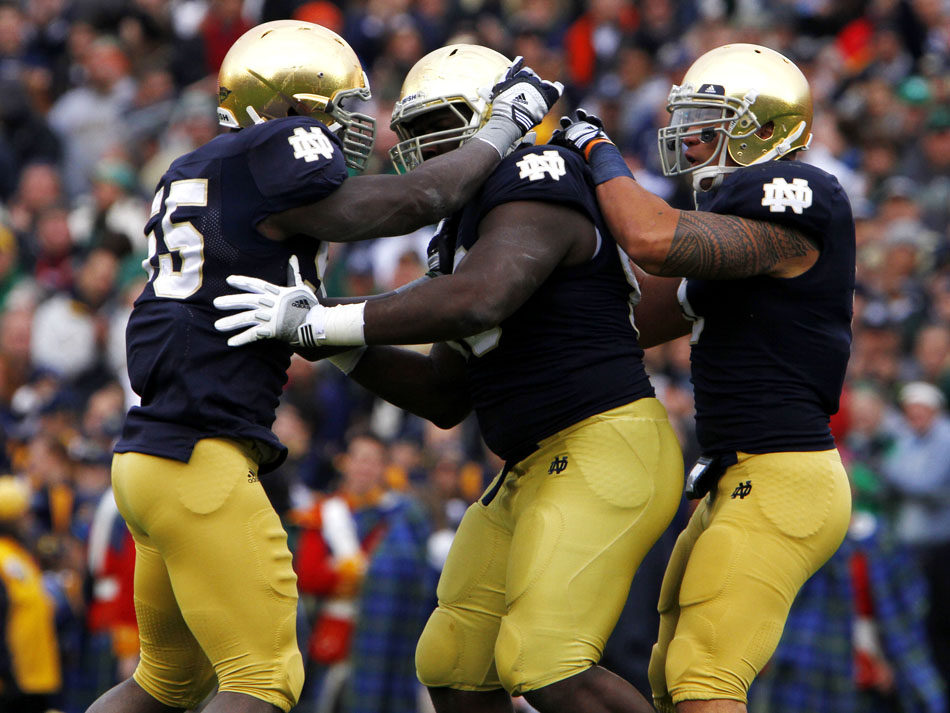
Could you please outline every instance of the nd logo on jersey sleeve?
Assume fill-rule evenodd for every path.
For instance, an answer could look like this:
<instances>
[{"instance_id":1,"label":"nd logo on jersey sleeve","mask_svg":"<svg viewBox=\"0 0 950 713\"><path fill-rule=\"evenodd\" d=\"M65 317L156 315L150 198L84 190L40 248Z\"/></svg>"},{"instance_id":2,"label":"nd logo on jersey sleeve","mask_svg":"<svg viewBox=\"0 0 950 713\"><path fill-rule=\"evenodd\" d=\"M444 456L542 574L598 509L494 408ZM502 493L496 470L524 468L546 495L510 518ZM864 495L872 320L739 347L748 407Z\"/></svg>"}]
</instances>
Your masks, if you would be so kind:
<instances>
[{"instance_id":1,"label":"nd logo on jersey sleeve","mask_svg":"<svg viewBox=\"0 0 950 713\"><path fill-rule=\"evenodd\" d=\"M248 152L248 165L254 181L261 194L267 198L269 212L278 212L306 203L315 202L328 195L341 185L347 175L342 146L337 138L323 124L303 117L289 117L285 119L269 121L260 126L269 128L269 133L259 138Z\"/></svg>"},{"instance_id":2,"label":"nd logo on jersey sleeve","mask_svg":"<svg viewBox=\"0 0 950 713\"><path fill-rule=\"evenodd\" d=\"M315 126L310 127L309 130L298 126L288 138L288 142L294 149L293 158L302 159L308 163L321 159L331 159L334 153L334 145L322 130Z\"/></svg>"},{"instance_id":3,"label":"nd logo on jersey sleeve","mask_svg":"<svg viewBox=\"0 0 950 713\"><path fill-rule=\"evenodd\" d=\"M837 208L833 204L833 198L842 190L834 177L815 167L798 161L772 161L764 164L746 167L729 174L717 190L697 196L700 210L778 223L797 228L821 240Z\"/></svg>"},{"instance_id":4,"label":"nd logo on jersey sleeve","mask_svg":"<svg viewBox=\"0 0 950 713\"><path fill-rule=\"evenodd\" d=\"M593 194L593 186L587 179L588 173L583 159L565 148L543 145L520 149L505 158L483 186L476 201L474 213L480 219L497 206L507 202L522 201L541 201L576 207L595 221L599 214ZM466 212L466 216L473 214L470 207ZM470 247L472 243L466 242L464 247Z\"/></svg>"},{"instance_id":5,"label":"nd logo on jersey sleeve","mask_svg":"<svg viewBox=\"0 0 950 713\"><path fill-rule=\"evenodd\" d=\"M776 177L770 182L763 184L764 195L762 199L762 205L768 207L771 212L784 212L789 208L795 213L801 215L805 209L812 205L813 191L807 179L801 178L794 178L790 183L781 177Z\"/></svg>"},{"instance_id":6,"label":"nd logo on jersey sleeve","mask_svg":"<svg viewBox=\"0 0 950 713\"><path fill-rule=\"evenodd\" d=\"M540 153L527 153L515 164L519 170L519 178L531 181L538 181L548 177L556 182L566 175L566 168L564 159L556 150L547 150Z\"/></svg>"}]
</instances>

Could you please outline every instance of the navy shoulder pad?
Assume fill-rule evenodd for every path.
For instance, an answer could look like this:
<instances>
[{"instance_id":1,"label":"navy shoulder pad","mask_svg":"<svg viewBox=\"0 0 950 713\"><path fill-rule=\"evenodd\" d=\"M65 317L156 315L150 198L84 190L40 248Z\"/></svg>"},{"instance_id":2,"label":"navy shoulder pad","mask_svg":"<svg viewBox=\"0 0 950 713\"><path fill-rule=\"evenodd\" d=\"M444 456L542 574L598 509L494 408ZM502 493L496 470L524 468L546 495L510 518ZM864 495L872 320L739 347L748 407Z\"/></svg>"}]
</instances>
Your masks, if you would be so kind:
<instances>
[{"instance_id":1,"label":"navy shoulder pad","mask_svg":"<svg viewBox=\"0 0 950 713\"><path fill-rule=\"evenodd\" d=\"M504 159L487 180L480 193L481 211L483 215L492 208L503 203L517 201L541 201L582 205L586 212L590 212L589 204L593 195L593 187L586 164L580 156L565 148L551 145L539 145L518 150Z\"/></svg>"},{"instance_id":2,"label":"navy shoulder pad","mask_svg":"<svg viewBox=\"0 0 950 713\"><path fill-rule=\"evenodd\" d=\"M840 207L841 201L848 202L836 178L815 166L796 161L772 161L739 169L725 177L721 186L710 196L700 203L702 209L721 214L781 223L811 233L820 233Z\"/></svg>"},{"instance_id":3,"label":"navy shoulder pad","mask_svg":"<svg viewBox=\"0 0 950 713\"><path fill-rule=\"evenodd\" d=\"M320 200L338 188L348 175L340 142L324 124L307 117L288 117L270 121L242 130L248 149L248 168L262 196L268 200L269 212L276 212L308 202Z\"/></svg>"}]
</instances>

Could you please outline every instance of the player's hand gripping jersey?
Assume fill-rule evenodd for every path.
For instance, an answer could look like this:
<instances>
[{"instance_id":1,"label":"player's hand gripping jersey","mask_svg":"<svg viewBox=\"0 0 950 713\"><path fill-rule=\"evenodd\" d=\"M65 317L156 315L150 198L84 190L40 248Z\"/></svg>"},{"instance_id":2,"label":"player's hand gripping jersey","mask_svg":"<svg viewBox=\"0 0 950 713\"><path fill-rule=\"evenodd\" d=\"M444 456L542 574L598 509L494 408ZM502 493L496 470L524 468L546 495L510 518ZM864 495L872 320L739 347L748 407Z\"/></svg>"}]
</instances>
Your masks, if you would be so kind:
<instances>
[{"instance_id":1,"label":"player's hand gripping jersey","mask_svg":"<svg viewBox=\"0 0 950 713\"><path fill-rule=\"evenodd\" d=\"M799 277L784 279L762 276L728 280L687 279L680 287L680 300L687 315L694 319L691 355L699 441L705 453L739 451L754 453L821 450L835 447L828 423L830 414L836 412L850 349L855 250L854 226L849 202L837 180L818 168L798 161L774 161L739 169L725 177L721 186L712 192L699 194L699 210L778 223L799 229L818 244L821 253L815 265Z\"/></svg>"},{"instance_id":2,"label":"player's hand gripping jersey","mask_svg":"<svg viewBox=\"0 0 950 713\"><path fill-rule=\"evenodd\" d=\"M654 394L644 369L631 311L640 293L626 257L622 255L603 222L584 160L563 148L545 145L522 149L503 160L476 197L460 212L443 222L429 249L432 272L450 274L477 240L479 223L495 206L514 201L542 201L572 206L590 218L599 233L595 255L581 265L557 268L524 304L497 327L456 345L466 355L470 396L488 447L507 460L518 459L541 439L590 416Z\"/></svg>"},{"instance_id":3,"label":"player's hand gripping jersey","mask_svg":"<svg viewBox=\"0 0 950 713\"><path fill-rule=\"evenodd\" d=\"M286 285L289 256L297 255L303 279L318 290L326 258L326 244L302 235L279 243L266 238L254 228L265 216L324 198L341 185L347 175L341 144L322 123L301 116L273 120L219 137L175 161L161 179L146 227L150 256L144 264L151 278L135 304L127 329L128 368L133 389L141 398L141 405L131 409L116 452L135 451L187 462L196 440L217 436L256 440L263 450L262 473L279 465L287 451L270 431L291 355L290 346L271 341L233 349L213 325L219 314L212 305L213 297L233 291L224 280L230 274L252 275L280 285Z\"/></svg>"}]
</instances>

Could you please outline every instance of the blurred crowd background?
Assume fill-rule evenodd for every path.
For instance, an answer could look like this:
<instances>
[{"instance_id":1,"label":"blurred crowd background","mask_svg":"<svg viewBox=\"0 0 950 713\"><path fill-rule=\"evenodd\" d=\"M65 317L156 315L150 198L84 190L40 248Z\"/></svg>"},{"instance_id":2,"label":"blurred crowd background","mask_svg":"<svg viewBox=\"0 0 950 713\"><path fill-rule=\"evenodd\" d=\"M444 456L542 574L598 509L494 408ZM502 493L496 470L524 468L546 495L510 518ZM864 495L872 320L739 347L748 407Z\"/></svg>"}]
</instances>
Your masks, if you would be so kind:
<instances>
[{"instance_id":1,"label":"blurred crowd background","mask_svg":"<svg viewBox=\"0 0 950 713\"><path fill-rule=\"evenodd\" d=\"M256 23L292 17L324 24L347 38L368 71L379 130L370 172L388 171L389 115L406 72L424 53L452 41L478 43L524 59L544 77L566 83L565 96L538 133L545 141L559 117L580 105L601 116L641 182L679 207L692 207L689 188L662 177L655 143L669 89L701 52L731 41L755 42L783 51L809 76L815 101L814 142L803 158L836 175L853 202L858 245L853 351L841 410L832 424L855 486L855 522L842 549L800 594L780 649L752 693L752 711L855 711L946 712L950 654L950 428L945 409L950 391L950 0L530 0L6 0L0 3L0 446L0 495L0 603L6 637L0 640L0 710L16 711L16 691L48 694L51 708L74 713L132 671L138 653L130 587L134 553L109 491L111 448L133 399L124 368L124 328L132 303L144 284L145 225L155 184L171 160L215 137L216 71L231 42ZM294 361L274 429L292 452L285 466L262 480L289 531L302 591L300 637L310 676L298 710L397 713L425 710L412 674L412 648L434 600L434 583L460 515L500 465L483 447L474 422L445 432L377 400L325 363ZM328 287L332 296L389 290L423 274L430 229L412 235L332 248ZM645 564L606 656L609 665L645 689L646 661L656 628L656 593L669 548L689 509L687 504ZM652 378L678 429L687 462L695 458L688 343L680 339L646 354ZM22 633L11 623L40 592L54 602L56 644L39 683L24 674ZM36 563L37 588L19 587L30 575L7 564L16 546Z\"/></svg>"}]
</instances>

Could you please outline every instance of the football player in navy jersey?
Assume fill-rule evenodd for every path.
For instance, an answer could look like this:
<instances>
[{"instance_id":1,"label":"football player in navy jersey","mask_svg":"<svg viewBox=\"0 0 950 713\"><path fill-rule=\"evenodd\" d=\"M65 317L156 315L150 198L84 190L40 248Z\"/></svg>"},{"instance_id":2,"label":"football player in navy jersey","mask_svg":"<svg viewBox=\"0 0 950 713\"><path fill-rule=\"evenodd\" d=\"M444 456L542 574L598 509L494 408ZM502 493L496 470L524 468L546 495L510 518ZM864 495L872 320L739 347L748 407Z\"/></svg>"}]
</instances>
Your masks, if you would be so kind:
<instances>
[{"instance_id":1,"label":"football player in navy jersey","mask_svg":"<svg viewBox=\"0 0 950 713\"><path fill-rule=\"evenodd\" d=\"M565 148L545 145L521 148L503 160L472 201L441 224L430 246L430 277L405 290L356 303L294 311L291 303L313 297L302 287L282 288L239 275L228 282L246 292L216 299L217 307L246 311L221 317L219 330L244 329L231 337L231 344L278 348L255 340L274 335L298 345L350 344L359 348L334 358L337 365L375 393L446 428L458 423L473 409L488 445L506 464L461 522L438 587L438 605L421 636L416 655L417 672L439 713L512 712L511 694L522 695L540 712L582 711L589 713L652 711L651 705L628 683L597 665L640 561L671 520L681 499L683 467L679 445L645 373L632 311L639 293L636 281L597 208L589 171L581 158ZM464 150L472 130L492 109L474 90L509 60L487 48L454 44L428 54L409 72L393 114L393 127L402 140L391 152L397 168L423 170L431 157ZM428 355L384 345L437 342Z\"/></svg>"},{"instance_id":2,"label":"football player in navy jersey","mask_svg":"<svg viewBox=\"0 0 950 713\"><path fill-rule=\"evenodd\" d=\"M661 624L649 671L655 702L662 713L745 712L748 686L775 649L797 589L832 555L845 535L850 515L850 488L829 428L829 416L836 412L850 350L855 261L854 226L849 201L835 177L793 158L811 141L812 104L808 82L791 60L763 46L736 44L719 47L698 58L669 96L670 125L658 133L666 175L692 174L698 211L677 211L637 184L597 120L579 112L580 121L561 120L565 130L557 141L583 152L592 168L600 208L620 245L650 277L643 282L644 298L637 311L642 343L647 345L692 332L691 362L698 436L704 455L687 478L687 495L703 499L679 539L666 572L659 603Z\"/></svg>"},{"instance_id":3,"label":"football player in navy jersey","mask_svg":"<svg viewBox=\"0 0 950 713\"><path fill-rule=\"evenodd\" d=\"M147 226L150 280L135 304L127 329L128 366L132 385L142 403L130 410L113 460L113 483L118 506L136 541L135 596L142 658L133 676L102 696L90 709L93 713L170 711L196 708L216 685L218 691L205 711L289 711L302 687L303 668L295 637L296 581L285 533L260 484L259 476L280 464L287 451L271 431L292 348L255 345L234 351L214 326L213 298L228 289L224 278L236 271L284 284L289 262L299 267L294 276L319 289L329 242L404 233L427 224L461 206L509 149L545 114L560 94L560 86L543 81L516 61L485 80L494 108L469 145L409 176L348 176L347 168L361 170L373 146L374 121L357 111L356 101L371 96L365 75L352 49L335 33L307 22L279 21L255 27L236 41L223 61L219 76L219 120L233 131L174 161L159 183Z\"/></svg>"}]
</instances>

